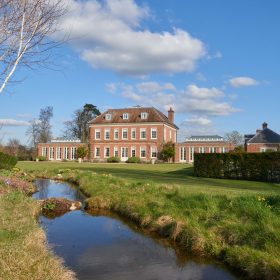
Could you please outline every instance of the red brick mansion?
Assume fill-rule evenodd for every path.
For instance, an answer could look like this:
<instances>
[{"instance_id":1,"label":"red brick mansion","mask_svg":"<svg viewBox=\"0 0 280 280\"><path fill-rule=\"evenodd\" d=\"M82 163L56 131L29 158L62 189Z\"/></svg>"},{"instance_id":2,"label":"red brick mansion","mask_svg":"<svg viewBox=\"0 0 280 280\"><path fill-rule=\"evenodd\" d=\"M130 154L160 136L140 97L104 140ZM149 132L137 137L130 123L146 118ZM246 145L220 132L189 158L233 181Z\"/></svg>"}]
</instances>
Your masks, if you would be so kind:
<instances>
[{"instance_id":1,"label":"red brick mansion","mask_svg":"<svg viewBox=\"0 0 280 280\"><path fill-rule=\"evenodd\" d=\"M142 107L139 106L131 108L115 109L110 109L98 116L89 123L89 132L90 160L100 162L106 161L110 157L118 157L124 162L131 157L138 157L143 161L152 161L158 159L164 144L170 141L175 144L175 152L174 162L193 162L194 153L223 153L231 150L235 147L226 141L221 137L216 135L200 136L192 136L182 143L177 143L177 132L179 128L174 123L174 112L171 107L167 116L153 107ZM49 160L76 160L76 149L83 144L75 140L59 140L55 140L47 144L40 143L38 146L38 155L43 155Z\"/></svg>"}]
</instances>

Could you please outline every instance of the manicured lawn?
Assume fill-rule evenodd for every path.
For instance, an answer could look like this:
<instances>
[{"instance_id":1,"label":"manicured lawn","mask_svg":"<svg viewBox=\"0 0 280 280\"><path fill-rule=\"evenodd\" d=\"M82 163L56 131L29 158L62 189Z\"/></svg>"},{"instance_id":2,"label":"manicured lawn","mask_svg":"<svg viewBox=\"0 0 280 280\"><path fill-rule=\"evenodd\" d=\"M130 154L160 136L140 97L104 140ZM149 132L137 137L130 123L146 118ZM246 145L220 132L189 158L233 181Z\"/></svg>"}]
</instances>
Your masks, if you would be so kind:
<instances>
[{"instance_id":1,"label":"manicured lawn","mask_svg":"<svg viewBox=\"0 0 280 280\"><path fill-rule=\"evenodd\" d=\"M183 164L157 164L153 165L149 164L105 164L83 163L80 164L75 162L19 162L17 166L22 169L29 171L33 170L38 171L51 170L68 169L89 170L101 174L109 173L117 177L131 181L151 181L156 183L177 185L184 186L186 192L203 192L215 194L237 195L244 194L280 194L280 184L274 184L259 182L245 181L201 178L192 176L193 170L191 165Z\"/></svg>"}]
</instances>

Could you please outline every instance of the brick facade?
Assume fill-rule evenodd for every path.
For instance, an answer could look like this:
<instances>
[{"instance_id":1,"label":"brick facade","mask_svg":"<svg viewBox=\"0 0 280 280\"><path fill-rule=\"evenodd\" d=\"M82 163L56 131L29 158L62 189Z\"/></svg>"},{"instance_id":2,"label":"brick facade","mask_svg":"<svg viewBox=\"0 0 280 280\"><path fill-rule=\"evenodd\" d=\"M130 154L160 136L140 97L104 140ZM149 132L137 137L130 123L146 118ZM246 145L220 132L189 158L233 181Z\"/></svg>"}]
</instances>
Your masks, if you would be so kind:
<instances>
[{"instance_id":1,"label":"brick facade","mask_svg":"<svg viewBox=\"0 0 280 280\"><path fill-rule=\"evenodd\" d=\"M119 157L121 161L125 161L129 158L134 156L139 158L144 161L150 161L157 158L163 147L164 143L171 141L171 142L176 143L177 139L177 128L173 122L174 120L174 112L171 108L168 113L168 117L156 109L154 108L147 108L137 107L135 108L115 109L110 109L90 122L89 128L90 130L90 137L89 141L90 145L90 158L95 161L104 161L108 158L114 156Z\"/></svg>"},{"instance_id":2,"label":"brick facade","mask_svg":"<svg viewBox=\"0 0 280 280\"><path fill-rule=\"evenodd\" d=\"M271 143L272 144L266 143L251 143L253 144L248 143L246 146L246 151L249 153L256 153L268 151L276 151L280 149L280 142L279 144L275 144Z\"/></svg>"},{"instance_id":3,"label":"brick facade","mask_svg":"<svg viewBox=\"0 0 280 280\"><path fill-rule=\"evenodd\" d=\"M135 156L140 158L144 161L149 161L152 159L156 159L161 151L164 143L169 141L176 142L177 133L176 129L166 124L156 124L158 123L142 124L102 124L95 124L90 126L90 159L104 161L106 158L115 156L120 157L122 161L126 161L130 157Z\"/></svg>"}]
</instances>

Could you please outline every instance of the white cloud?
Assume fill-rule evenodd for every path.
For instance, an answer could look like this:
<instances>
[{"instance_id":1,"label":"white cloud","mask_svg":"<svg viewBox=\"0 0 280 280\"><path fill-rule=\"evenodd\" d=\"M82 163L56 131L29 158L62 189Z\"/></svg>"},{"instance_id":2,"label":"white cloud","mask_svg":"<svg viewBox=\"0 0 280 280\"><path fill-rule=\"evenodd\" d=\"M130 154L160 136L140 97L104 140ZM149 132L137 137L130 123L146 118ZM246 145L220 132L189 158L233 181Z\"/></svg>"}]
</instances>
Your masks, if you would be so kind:
<instances>
[{"instance_id":1,"label":"white cloud","mask_svg":"<svg viewBox=\"0 0 280 280\"><path fill-rule=\"evenodd\" d=\"M212 125L212 121L210 119L203 117L194 117L192 118L191 118L184 120L182 124L185 125L192 125L207 126Z\"/></svg>"},{"instance_id":2,"label":"white cloud","mask_svg":"<svg viewBox=\"0 0 280 280\"><path fill-rule=\"evenodd\" d=\"M236 88L241 87L251 86L255 86L259 84L260 83L256 80L250 77L235 77L237 78L233 78L229 80L230 85Z\"/></svg>"},{"instance_id":3,"label":"white cloud","mask_svg":"<svg viewBox=\"0 0 280 280\"><path fill-rule=\"evenodd\" d=\"M30 124L30 122L17 120L13 119L0 119L0 126L29 126Z\"/></svg>"},{"instance_id":4,"label":"white cloud","mask_svg":"<svg viewBox=\"0 0 280 280\"><path fill-rule=\"evenodd\" d=\"M163 32L154 32L142 28L141 21L150 16L150 10L145 6L140 6L133 0L107 0L103 1L91 0L84 1L64 0L69 8L69 11L62 20L60 24L61 33L56 35L63 36L70 33L70 42L80 54L82 58L95 68L109 69L119 73L130 75L144 76L153 73L167 73L188 72L193 71L198 60L206 54L205 48L203 42L193 37L185 30L174 28L173 32L161 31Z\"/></svg>"},{"instance_id":5,"label":"white cloud","mask_svg":"<svg viewBox=\"0 0 280 280\"><path fill-rule=\"evenodd\" d=\"M121 96L130 100L140 105L157 107L163 110L168 110L171 105L177 113L186 113L207 116L215 116L228 115L240 111L239 109L235 108L229 103L223 100L225 96L224 92L216 88L201 88L195 85L188 85L185 91L177 89L172 83L161 84L156 82L146 82L133 85L120 85L117 90Z\"/></svg>"},{"instance_id":6,"label":"white cloud","mask_svg":"<svg viewBox=\"0 0 280 280\"><path fill-rule=\"evenodd\" d=\"M224 95L223 91L220 90L216 88L201 88L195 85L189 85L187 88L187 94L193 97L198 98L214 98L221 97Z\"/></svg>"}]
</instances>

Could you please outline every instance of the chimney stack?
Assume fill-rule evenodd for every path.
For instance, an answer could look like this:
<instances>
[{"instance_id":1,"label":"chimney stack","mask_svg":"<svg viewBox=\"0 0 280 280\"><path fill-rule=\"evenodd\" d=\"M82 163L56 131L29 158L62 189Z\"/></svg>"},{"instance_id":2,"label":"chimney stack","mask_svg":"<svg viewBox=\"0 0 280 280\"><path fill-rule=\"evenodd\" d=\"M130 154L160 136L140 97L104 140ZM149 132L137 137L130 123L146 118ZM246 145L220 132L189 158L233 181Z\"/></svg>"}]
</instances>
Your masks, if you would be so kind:
<instances>
[{"instance_id":1,"label":"chimney stack","mask_svg":"<svg viewBox=\"0 0 280 280\"><path fill-rule=\"evenodd\" d=\"M168 118L171 123L174 123L174 115L175 113L172 107L171 106L168 112Z\"/></svg>"},{"instance_id":2,"label":"chimney stack","mask_svg":"<svg viewBox=\"0 0 280 280\"><path fill-rule=\"evenodd\" d=\"M267 128L268 126L269 125L265 122L262 124L263 130Z\"/></svg>"}]
</instances>

